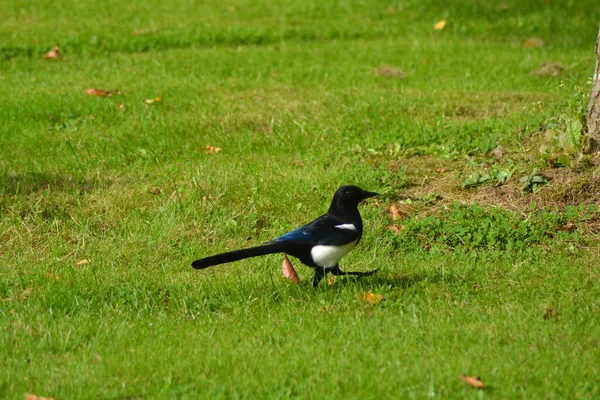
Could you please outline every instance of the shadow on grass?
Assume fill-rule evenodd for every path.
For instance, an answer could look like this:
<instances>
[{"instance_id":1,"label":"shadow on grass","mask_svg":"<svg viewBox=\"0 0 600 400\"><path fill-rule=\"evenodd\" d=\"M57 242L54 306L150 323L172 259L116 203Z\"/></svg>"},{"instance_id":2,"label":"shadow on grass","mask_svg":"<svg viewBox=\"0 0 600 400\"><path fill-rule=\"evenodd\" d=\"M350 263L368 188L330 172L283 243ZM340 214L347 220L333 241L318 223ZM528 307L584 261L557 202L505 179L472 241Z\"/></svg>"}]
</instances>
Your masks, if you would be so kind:
<instances>
[{"instance_id":1,"label":"shadow on grass","mask_svg":"<svg viewBox=\"0 0 600 400\"><path fill-rule=\"evenodd\" d=\"M372 276L360 277L347 276L336 278L336 284L346 285L351 284L357 287L368 289L374 287L380 287L399 288L406 289L421 283L426 282L430 284L436 284L441 282L450 283L456 282L461 279L455 276L447 274L443 276L441 274L423 273L394 274L383 271L379 271Z\"/></svg>"}]
</instances>

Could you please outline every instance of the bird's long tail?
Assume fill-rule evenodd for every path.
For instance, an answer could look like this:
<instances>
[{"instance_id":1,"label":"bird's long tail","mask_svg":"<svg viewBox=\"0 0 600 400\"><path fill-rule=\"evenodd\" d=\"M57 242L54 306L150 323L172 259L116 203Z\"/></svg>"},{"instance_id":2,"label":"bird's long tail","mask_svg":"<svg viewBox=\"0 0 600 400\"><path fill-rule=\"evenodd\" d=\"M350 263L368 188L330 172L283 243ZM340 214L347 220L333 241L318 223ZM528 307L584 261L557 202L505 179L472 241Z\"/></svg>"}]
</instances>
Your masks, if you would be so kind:
<instances>
[{"instance_id":1,"label":"bird's long tail","mask_svg":"<svg viewBox=\"0 0 600 400\"><path fill-rule=\"evenodd\" d=\"M212 266L236 261L252 257L270 254L274 253L285 252L288 244L281 242L277 242L273 243L270 243L255 247L232 251L211 256L196 260L192 264L193 268L198 269L204 269Z\"/></svg>"}]
</instances>

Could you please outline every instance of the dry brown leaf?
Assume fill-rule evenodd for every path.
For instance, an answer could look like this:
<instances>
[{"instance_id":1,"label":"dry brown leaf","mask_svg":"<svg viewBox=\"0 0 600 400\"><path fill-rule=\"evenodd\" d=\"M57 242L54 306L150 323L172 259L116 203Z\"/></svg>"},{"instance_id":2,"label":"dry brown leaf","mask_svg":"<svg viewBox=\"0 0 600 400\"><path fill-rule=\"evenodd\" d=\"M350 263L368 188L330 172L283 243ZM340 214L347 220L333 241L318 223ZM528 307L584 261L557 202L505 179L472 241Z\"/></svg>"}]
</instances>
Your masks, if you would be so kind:
<instances>
[{"instance_id":1,"label":"dry brown leaf","mask_svg":"<svg viewBox=\"0 0 600 400\"><path fill-rule=\"evenodd\" d=\"M374 69L375 74L381 77L398 78L403 79L407 76L405 72L395 67L388 65L382 65Z\"/></svg>"},{"instance_id":2,"label":"dry brown leaf","mask_svg":"<svg viewBox=\"0 0 600 400\"><path fill-rule=\"evenodd\" d=\"M60 53L60 48L57 46L53 47L48 53L46 53L43 59L46 60L66 60Z\"/></svg>"},{"instance_id":3,"label":"dry brown leaf","mask_svg":"<svg viewBox=\"0 0 600 400\"><path fill-rule=\"evenodd\" d=\"M392 221L395 221L400 215L400 213L396 205L391 205L389 209L389 211Z\"/></svg>"},{"instance_id":4,"label":"dry brown leaf","mask_svg":"<svg viewBox=\"0 0 600 400\"><path fill-rule=\"evenodd\" d=\"M546 309L546 311L543 317L545 319L553 319L558 317L558 313L557 310L553 309Z\"/></svg>"},{"instance_id":5,"label":"dry brown leaf","mask_svg":"<svg viewBox=\"0 0 600 400\"><path fill-rule=\"evenodd\" d=\"M79 267L89 264L89 260L87 259L82 259L76 262L76 266Z\"/></svg>"},{"instance_id":6,"label":"dry brown leaf","mask_svg":"<svg viewBox=\"0 0 600 400\"><path fill-rule=\"evenodd\" d=\"M560 74L565 70L565 66L558 62L551 62L549 63L544 63L536 70L532 72L533 75L538 76L556 76Z\"/></svg>"},{"instance_id":7,"label":"dry brown leaf","mask_svg":"<svg viewBox=\"0 0 600 400\"><path fill-rule=\"evenodd\" d=\"M159 195L163 193L162 189L155 187L153 187L148 190L148 193L155 195Z\"/></svg>"},{"instance_id":8,"label":"dry brown leaf","mask_svg":"<svg viewBox=\"0 0 600 400\"><path fill-rule=\"evenodd\" d=\"M46 397L42 396L38 396L34 394L29 393L25 393L25 400L54 400L54 398Z\"/></svg>"},{"instance_id":9,"label":"dry brown leaf","mask_svg":"<svg viewBox=\"0 0 600 400\"><path fill-rule=\"evenodd\" d=\"M523 40L521 44L523 48L540 48L544 46L544 42L542 39L535 37L531 37Z\"/></svg>"},{"instance_id":10,"label":"dry brown leaf","mask_svg":"<svg viewBox=\"0 0 600 400\"><path fill-rule=\"evenodd\" d=\"M282 264L282 275L284 278L292 280L295 284L299 284L299 278L294 268L286 254L284 254L284 258Z\"/></svg>"},{"instance_id":11,"label":"dry brown leaf","mask_svg":"<svg viewBox=\"0 0 600 400\"><path fill-rule=\"evenodd\" d=\"M437 169L436 172L440 173L444 173L449 171L449 169L447 168L439 168L441 169Z\"/></svg>"},{"instance_id":12,"label":"dry brown leaf","mask_svg":"<svg viewBox=\"0 0 600 400\"><path fill-rule=\"evenodd\" d=\"M86 90L86 94L90 96L108 97L112 97L114 95L121 95L121 93L119 90L111 91L102 89L94 88L89 88Z\"/></svg>"},{"instance_id":13,"label":"dry brown leaf","mask_svg":"<svg viewBox=\"0 0 600 400\"><path fill-rule=\"evenodd\" d=\"M145 104L152 104L156 102L160 102L162 101L162 97L158 96L153 99L147 99L145 100Z\"/></svg>"},{"instance_id":14,"label":"dry brown leaf","mask_svg":"<svg viewBox=\"0 0 600 400\"><path fill-rule=\"evenodd\" d=\"M205 148L206 153L211 154L216 154L222 151L222 149L221 148L210 145L206 145Z\"/></svg>"},{"instance_id":15,"label":"dry brown leaf","mask_svg":"<svg viewBox=\"0 0 600 400\"><path fill-rule=\"evenodd\" d=\"M389 227L388 225L388 229L392 231L393 233L394 231L394 234L398 235L400 231L399 227L394 225L390 225Z\"/></svg>"},{"instance_id":16,"label":"dry brown leaf","mask_svg":"<svg viewBox=\"0 0 600 400\"><path fill-rule=\"evenodd\" d=\"M443 30L447 23L447 20L440 20L434 24L434 30L439 31Z\"/></svg>"},{"instance_id":17,"label":"dry brown leaf","mask_svg":"<svg viewBox=\"0 0 600 400\"><path fill-rule=\"evenodd\" d=\"M497 147L489 153L493 155L497 158L500 159L507 153L507 151L504 147L500 146Z\"/></svg>"},{"instance_id":18,"label":"dry brown leaf","mask_svg":"<svg viewBox=\"0 0 600 400\"><path fill-rule=\"evenodd\" d=\"M370 292L368 292L368 293L360 295L360 298L364 301L371 304L377 304L386 299L384 297L383 295Z\"/></svg>"},{"instance_id":19,"label":"dry brown leaf","mask_svg":"<svg viewBox=\"0 0 600 400\"><path fill-rule=\"evenodd\" d=\"M141 29L137 29L133 31L134 35L145 35L154 33L158 30L155 28L145 28Z\"/></svg>"},{"instance_id":20,"label":"dry brown leaf","mask_svg":"<svg viewBox=\"0 0 600 400\"><path fill-rule=\"evenodd\" d=\"M57 274L55 274L51 271L45 274L45 278L49 280L60 280L60 276Z\"/></svg>"},{"instance_id":21,"label":"dry brown leaf","mask_svg":"<svg viewBox=\"0 0 600 400\"><path fill-rule=\"evenodd\" d=\"M468 385L478 389L481 389L485 387L485 384L482 382L480 377L466 376L468 375L464 374L461 376L461 380Z\"/></svg>"}]
</instances>

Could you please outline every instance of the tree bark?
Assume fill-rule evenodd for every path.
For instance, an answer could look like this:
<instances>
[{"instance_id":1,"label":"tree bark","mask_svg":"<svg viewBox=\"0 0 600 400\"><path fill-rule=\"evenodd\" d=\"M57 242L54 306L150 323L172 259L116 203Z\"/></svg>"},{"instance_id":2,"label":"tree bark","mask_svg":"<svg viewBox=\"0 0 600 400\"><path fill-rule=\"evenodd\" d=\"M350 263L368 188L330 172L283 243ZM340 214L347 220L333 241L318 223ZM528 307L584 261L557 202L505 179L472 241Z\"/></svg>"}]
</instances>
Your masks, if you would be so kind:
<instances>
[{"instance_id":1,"label":"tree bark","mask_svg":"<svg viewBox=\"0 0 600 400\"><path fill-rule=\"evenodd\" d=\"M600 151L600 30L599 32L595 47L596 62L592 85L592 92L591 92L586 126L587 136L585 145L583 149L584 153L594 153Z\"/></svg>"}]
</instances>

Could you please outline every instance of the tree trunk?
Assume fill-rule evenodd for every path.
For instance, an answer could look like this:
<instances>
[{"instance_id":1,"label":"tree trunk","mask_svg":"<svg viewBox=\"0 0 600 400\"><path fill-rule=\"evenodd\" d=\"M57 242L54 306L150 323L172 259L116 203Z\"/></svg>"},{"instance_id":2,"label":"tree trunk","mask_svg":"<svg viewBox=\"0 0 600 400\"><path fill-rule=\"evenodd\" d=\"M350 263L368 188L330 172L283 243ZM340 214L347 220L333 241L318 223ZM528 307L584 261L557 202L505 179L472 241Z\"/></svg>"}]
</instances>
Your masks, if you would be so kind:
<instances>
[{"instance_id":1,"label":"tree trunk","mask_svg":"<svg viewBox=\"0 0 600 400\"><path fill-rule=\"evenodd\" d=\"M586 126L587 136L586 142L583 150L586 153L594 153L600 151L600 30L599 32L595 47L596 62L592 85L592 91L590 97L589 107Z\"/></svg>"}]
</instances>

